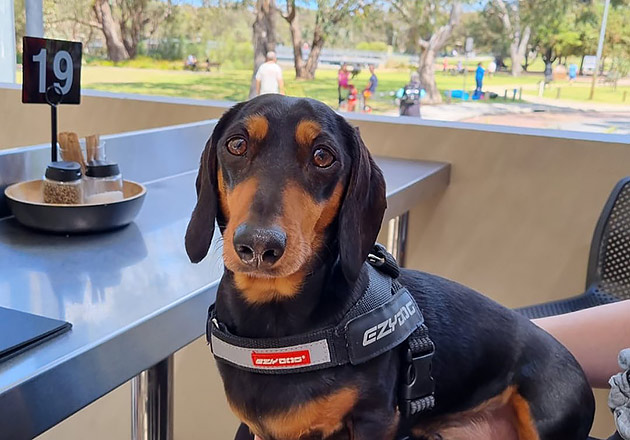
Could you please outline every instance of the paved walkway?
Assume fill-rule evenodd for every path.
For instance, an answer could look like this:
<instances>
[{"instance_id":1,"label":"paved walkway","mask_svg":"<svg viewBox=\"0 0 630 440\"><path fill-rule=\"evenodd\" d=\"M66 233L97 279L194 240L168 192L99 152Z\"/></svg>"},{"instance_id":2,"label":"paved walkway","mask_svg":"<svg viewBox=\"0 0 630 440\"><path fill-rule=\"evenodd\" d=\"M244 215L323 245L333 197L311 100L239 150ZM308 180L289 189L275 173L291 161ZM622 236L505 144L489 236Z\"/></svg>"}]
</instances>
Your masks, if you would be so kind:
<instances>
[{"instance_id":1,"label":"paved walkway","mask_svg":"<svg viewBox=\"0 0 630 440\"><path fill-rule=\"evenodd\" d=\"M603 133L630 134L630 106L597 104L590 106L579 103L568 101L571 105L567 105L559 100L553 100L553 105L549 104L550 99L535 99L541 102L499 103L461 102L452 104L426 105L422 107L422 118L430 120L455 121L537 128L542 128Z\"/></svg>"},{"instance_id":2,"label":"paved walkway","mask_svg":"<svg viewBox=\"0 0 630 440\"><path fill-rule=\"evenodd\" d=\"M451 104L428 105L422 106L422 114L423 118L427 119L449 121L459 121L479 116L502 115L529 113L544 111L563 111L562 107L556 107L543 104L519 103L490 103L468 102L460 102Z\"/></svg>"}]
</instances>

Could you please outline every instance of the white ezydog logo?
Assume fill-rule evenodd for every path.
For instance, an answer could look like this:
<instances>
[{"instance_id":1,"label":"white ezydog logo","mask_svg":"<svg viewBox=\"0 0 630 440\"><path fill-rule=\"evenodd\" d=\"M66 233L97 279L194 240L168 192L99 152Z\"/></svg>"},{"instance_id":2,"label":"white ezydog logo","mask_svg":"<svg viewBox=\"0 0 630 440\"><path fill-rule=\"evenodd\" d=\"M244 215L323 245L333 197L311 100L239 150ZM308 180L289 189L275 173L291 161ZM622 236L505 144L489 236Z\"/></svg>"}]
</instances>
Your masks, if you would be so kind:
<instances>
[{"instance_id":1,"label":"white ezydog logo","mask_svg":"<svg viewBox=\"0 0 630 440\"><path fill-rule=\"evenodd\" d=\"M395 331L397 325L400 326L406 322L408 318L416 313L416 309L413 301L409 301L406 305L402 306L394 316L385 320L377 325L370 328L364 332L363 341L363 346L367 346L391 334Z\"/></svg>"}]
</instances>

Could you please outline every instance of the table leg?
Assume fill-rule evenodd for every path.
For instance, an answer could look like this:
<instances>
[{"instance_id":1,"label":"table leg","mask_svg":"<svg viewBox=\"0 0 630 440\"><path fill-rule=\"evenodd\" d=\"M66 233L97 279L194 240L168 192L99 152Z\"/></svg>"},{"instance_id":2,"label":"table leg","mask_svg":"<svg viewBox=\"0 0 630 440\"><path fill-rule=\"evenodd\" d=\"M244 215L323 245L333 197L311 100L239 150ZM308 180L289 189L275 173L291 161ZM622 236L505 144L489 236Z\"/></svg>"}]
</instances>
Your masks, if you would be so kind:
<instances>
[{"instance_id":1,"label":"table leg","mask_svg":"<svg viewBox=\"0 0 630 440\"><path fill-rule=\"evenodd\" d=\"M173 354L152 367L142 372L132 379L132 440L173 440Z\"/></svg>"},{"instance_id":2,"label":"table leg","mask_svg":"<svg viewBox=\"0 0 630 440\"><path fill-rule=\"evenodd\" d=\"M406 250L408 227L408 220L409 214L408 211L389 221L388 230L388 237L387 248L397 261L400 267L404 267L405 265Z\"/></svg>"}]
</instances>

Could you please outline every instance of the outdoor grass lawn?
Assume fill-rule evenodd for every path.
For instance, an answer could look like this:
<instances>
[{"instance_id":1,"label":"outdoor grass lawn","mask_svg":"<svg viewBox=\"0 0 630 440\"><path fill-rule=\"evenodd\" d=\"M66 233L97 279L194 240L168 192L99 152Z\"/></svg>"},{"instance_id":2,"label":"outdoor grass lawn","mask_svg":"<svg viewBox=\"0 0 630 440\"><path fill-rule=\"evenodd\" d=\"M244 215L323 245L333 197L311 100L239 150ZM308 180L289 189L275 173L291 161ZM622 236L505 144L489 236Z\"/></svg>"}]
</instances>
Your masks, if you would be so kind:
<instances>
[{"instance_id":1,"label":"outdoor grass lawn","mask_svg":"<svg viewBox=\"0 0 630 440\"><path fill-rule=\"evenodd\" d=\"M571 85L566 81L553 83L544 90L543 97L555 99L558 97L558 89L560 89L560 94L559 98L562 100L589 101L591 83L575 83ZM614 104L624 104L630 106L630 86L618 86L615 91L611 85L603 84L597 84L595 92L595 102ZM538 95L538 88L534 89L524 89L523 95ZM623 101L624 95L626 91L626 98L625 102Z\"/></svg>"},{"instance_id":2,"label":"outdoor grass lawn","mask_svg":"<svg viewBox=\"0 0 630 440\"><path fill-rule=\"evenodd\" d=\"M238 101L247 99L251 74L250 70L234 70L215 72L195 72L95 66L85 66L82 70L82 88L124 93L131 93L219 100ZM295 80L292 70L284 69L286 94L297 96L306 96L320 100L334 107L337 107L337 69L319 69L314 80ZM391 94L408 82L410 72L402 70L377 70L379 84L376 95L370 102L375 112L389 112L397 110ZM515 78L505 73L484 80L484 86L497 89L504 86L509 89L524 86L524 93L535 93L536 85L542 78L542 74L530 74ZM461 89L463 85L463 76L437 72L436 77L438 87L442 93L450 89ZM563 88L561 99L582 99L582 84L575 84L573 91ZM361 91L368 82L369 71L364 69L352 82ZM612 93L606 93L602 91L596 95L598 101L609 102L621 102L621 98ZM474 72L467 75L467 90L474 90ZM545 92L547 97L555 97L555 90Z\"/></svg>"}]
</instances>

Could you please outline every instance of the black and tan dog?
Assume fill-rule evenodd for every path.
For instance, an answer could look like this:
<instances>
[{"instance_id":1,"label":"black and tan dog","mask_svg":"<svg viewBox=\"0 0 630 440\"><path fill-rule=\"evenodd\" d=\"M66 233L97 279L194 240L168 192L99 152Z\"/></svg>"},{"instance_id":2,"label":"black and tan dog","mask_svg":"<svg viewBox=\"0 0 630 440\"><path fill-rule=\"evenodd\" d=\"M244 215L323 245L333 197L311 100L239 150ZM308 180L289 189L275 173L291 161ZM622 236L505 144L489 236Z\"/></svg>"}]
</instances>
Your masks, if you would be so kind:
<instances>
[{"instance_id":1,"label":"black and tan dog","mask_svg":"<svg viewBox=\"0 0 630 440\"><path fill-rule=\"evenodd\" d=\"M216 314L232 333L247 338L273 338L299 334L332 325L357 301L353 287L366 281L361 268L377 237L386 205L384 180L356 130L325 105L313 100L267 95L236 105L220 119L203 153L197 183L198 200L186 234L186 249L193 263L201 261L208 252L216 220L222 233L225 270L216 299ZM436 408L414 420L413 436L423 439L464 440L490 438L492 417L508 412L519 440L586 440L595 411L592 393L577 362L556 340L517 314L459 284L422 272L402 270L400 281L412 293L424 316L436 348L433 360ZM327 439L390 440L398 436L400 419L397 407L396 385L399 379L400 354L394 349L366 363L295 374L267 375L246 371L218 362L230 407L252 432L267 440Z\"/></svg>"}]
</instances>

